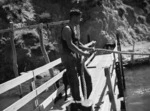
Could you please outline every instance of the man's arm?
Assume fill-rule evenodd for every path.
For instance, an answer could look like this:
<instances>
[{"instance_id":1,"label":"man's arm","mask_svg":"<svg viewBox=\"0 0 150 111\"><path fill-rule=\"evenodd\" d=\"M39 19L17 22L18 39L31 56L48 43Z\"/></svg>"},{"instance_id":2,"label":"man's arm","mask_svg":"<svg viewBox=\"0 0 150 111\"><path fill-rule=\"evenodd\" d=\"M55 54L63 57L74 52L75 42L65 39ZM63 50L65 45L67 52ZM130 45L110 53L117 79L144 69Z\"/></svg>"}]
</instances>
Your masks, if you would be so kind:
<instances>
[{"instance_id":1,"label":"man's arm","mask_svg":"<svg viewBox=\"0 0 150 111\"><path fill-rule=\"evenodd\" d=\"M83 50L93 51L95 48L94 48L96 43L96 41L91 41L91 42L84 45L84 44L83 44L80 41L79 46ZM89 44L89 46L86 45ZM89 46L91 46L89 47Z\"/></svg>"},{"instance_id":2,"label":"man's arm","mask_svg":"<svg viewBox=\"0 0 150 111\"><path fill-rule=\"evenodd\" d=\"M70 36L72 36L70 27L68 26L66 26L63 30L62 35L64 40L66 41L69 48L76 53L80 54L81 55L88 56L91 55L87 52L82 51L82 50L75 45L72 41L72 37Z\"/></svg>"}]
</instances>

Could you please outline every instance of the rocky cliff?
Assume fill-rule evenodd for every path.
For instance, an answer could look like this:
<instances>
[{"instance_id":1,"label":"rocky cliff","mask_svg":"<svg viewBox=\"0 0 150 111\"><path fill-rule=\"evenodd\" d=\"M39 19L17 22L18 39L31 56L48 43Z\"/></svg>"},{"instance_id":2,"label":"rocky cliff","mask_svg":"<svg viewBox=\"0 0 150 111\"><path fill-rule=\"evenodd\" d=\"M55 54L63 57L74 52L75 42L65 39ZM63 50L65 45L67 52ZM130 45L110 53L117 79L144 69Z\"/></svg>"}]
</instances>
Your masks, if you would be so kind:
<instances>
[{"instance_id":1,"label":"rocky cliff","mask_svg":"<svg viewBox=\"0 0 150 111\"><path fill-rule=\"evenodd\" d=\"M149 13L150 5L150 0L0 0L0 29L4 29L9 27L9 22L13 21L16 27L20 27L24 26L43 22L44 23L56 21L64 20L68 19L68 13L70 9L74 7L80 9L83 13L83 20L80 27L81 29L81 41L86 44L88 41L95 40L97 41L96 47L104 47L107 42L115 41L116 37L116 32L122 32L121 43L125 45L128 44L132 44L133 42L145 40L150 40L150 30L149 26L150 22L150 11ZM18 64L19 72L26 71L30 70L45 64L45 62L40 48L39 41L39 35L36 29L30 30L23 30L15 32L15 41L17 53L18 60ZM0 34L0 73L1 75L0 82L3 82L14 77L12 69L12 59L10 42L9 33ZM50 30L43 30L46 49L51 61L59 57L59 52L58 43L60 35L61 26L55 26L47 28Z\"/></svg>"}]
</instances>

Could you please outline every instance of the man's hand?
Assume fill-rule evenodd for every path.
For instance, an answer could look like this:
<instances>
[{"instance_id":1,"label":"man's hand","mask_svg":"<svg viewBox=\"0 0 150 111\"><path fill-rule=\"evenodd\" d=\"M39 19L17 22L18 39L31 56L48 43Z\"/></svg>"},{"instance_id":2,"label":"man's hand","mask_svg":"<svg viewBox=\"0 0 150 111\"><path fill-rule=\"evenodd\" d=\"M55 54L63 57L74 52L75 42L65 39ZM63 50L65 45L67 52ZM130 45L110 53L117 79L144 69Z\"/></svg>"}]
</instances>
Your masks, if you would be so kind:
<instances>
[{"instance_id":1,"label":"man's hand","mask_svg":"<svg viewBox=\"0 0 150 111\"><path fill-rule=\"evenodd\" d=\"M88 57L90 56L90 52L86 51L85 50L83 56Z\"/></svg>"},{"instance_id":2,"label":"man's hand","mask_svg":"<svg viewBox=\"0 0 150 111\"><path fill-rule=\"evenodd\" d=\"M95 50L96 52L95 47L90 47L86 50L89 51L91 53L95 52Z\"/></svg>"},{"instance_id":3,"label":"man's hand","mask_svg":"<svg viewBox=\"0 0 150 111\"><path fill-rule=\"evenodd\" d=\"M94 54L92 53L96 52L95 47L90 47L88 51L89 51L90 54Z\"/></svg>"},{"instance_id":4,"label":"man's hand","mask_svg":"<svg viewBox=\"0 0 150 111\"><path fill-rule=\"evenodd\" d=\"M95 48L96 47L91 47L90 52L91 53L92 53L96 51Z\"/></svg>"},{"instance_id":5,"label":"man's hand","mask_svg":"<svg viewBox=\"0 0 150 111\"><path fill-rule=\"evenodd\" d=\"M91 41L91 47L95 47L96 43L96 41Z\"/></svg>"}]
</instances>

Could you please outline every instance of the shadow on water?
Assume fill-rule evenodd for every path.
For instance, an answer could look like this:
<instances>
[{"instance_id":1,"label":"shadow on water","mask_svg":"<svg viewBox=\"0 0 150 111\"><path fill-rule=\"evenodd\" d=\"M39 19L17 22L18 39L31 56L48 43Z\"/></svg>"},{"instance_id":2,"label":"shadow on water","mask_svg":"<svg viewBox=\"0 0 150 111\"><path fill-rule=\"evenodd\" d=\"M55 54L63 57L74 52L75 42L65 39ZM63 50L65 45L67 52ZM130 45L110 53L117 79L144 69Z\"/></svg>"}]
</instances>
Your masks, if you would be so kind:
<instances>
[{"instance_id":1,"label":"shadow on water","mask_svg":"<svg viewBox=\"0 0 150 111\"><path fill-rule=\"evenodd\" d=\"M148 65L136 65L129 68L127 68L124 70L125 72L126 86L127 90L126 88L127 94L126 103L127 111L150 111L150 64Z\"/></svg>"}]
</instances>

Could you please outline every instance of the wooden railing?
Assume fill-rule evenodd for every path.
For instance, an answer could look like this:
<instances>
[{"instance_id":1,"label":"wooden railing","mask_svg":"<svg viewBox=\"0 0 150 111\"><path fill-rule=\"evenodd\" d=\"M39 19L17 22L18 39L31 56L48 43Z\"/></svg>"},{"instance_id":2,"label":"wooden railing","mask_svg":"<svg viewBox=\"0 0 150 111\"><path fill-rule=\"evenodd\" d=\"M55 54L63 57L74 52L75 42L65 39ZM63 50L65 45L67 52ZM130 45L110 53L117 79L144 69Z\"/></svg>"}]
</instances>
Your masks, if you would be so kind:
<instances>
[{"instance_id":1,"label":"wooden railing","mask_svg":"<svg viewBox=\"0 0 150 111\"><path fill-rule=\"evenodd\" d=\"M105 110L108 109L108 106L113 109L116 110L116 100L114 96L115 91L116 87L116 77L114 69L117 56L117 55L113 53L111 54L110 55L110 63L106 65L107 66L98 73L102 74L105 73L104 76L98 80L94 89L93 89L91 94L89 98L87 99L95 100L95 93L97 93L97 88L101 96L100 101L104 103L101 106L101 111L111 111L109 110ZM36 76L60 64L61 64L61 59L58 59L54 61L36 69L25 73L20 76L0 85L0 94L1 94L8 91L21 84L31 79L33 79L32 83L33 87L35 85L35 81L34 81ZM32 91L14 103L2 111L17 111L32 100L34 99L48 88L54 84L55 84L55 82L62 78L63 73L66 71L64 68L64 70L40 86L36 88L33 88L33 91ZM47 98L40 104L35 105L35 111L37 111L42 110L42 111L48 107L53 106L53 102L54 100L57 96L59 94L64 90L64 86L61 86L61 87L57 89ZM95 55L96 54L92 54L90 58L84 63L87 64L92 60L92 59ZM99 84L102 83L104 84Z\"/></svg>"},{"instance_id":2,"label":"wooden railing","mask_svg":"<svg viewBox=\"0 0 150 111\"><path fill-rule=\"evenodd\" d=\"M56 81L60 80L62 78L63 74L66 70L67 69L65 69L55 76L40 86L36 88L35 81L36 76L39 75L44 72L47 71L52 68L60 64L61 64L61 59L58 59L54 61L43 66L31 71L25 72L20 76L2 84L0 84L0 94L2 94L14 88L19 85L24 83L29 80L33 79L33 81L31 83L33 87L33 91L32 91L17 101L11 105L9 106L5 109L2 111L16 111L18 110L28 103L32 100L39 96L40 94L50 87L56 83ZM43 110L42 111L48 107L48 106L50 107L51 106L52 108L54 100L57 96L59 94L64 90L64 86L62 85L61 87L57 89L48 97L40 104L37 104L33 107L37 107L35 109L35 111ZM92 58L94 54L87 60L87 62Z\"/></svg>"},{"instance_id":3,"label":"wooden railing","mask_svg":"<svg viewBox=\"0 0 150 111\"><path fill-rule=\"evenodd\" d=\"M65 24L69 22L69 20L64 20L66 21L61 21L49 23L45 23L45 24L42 23L34 25L26 26L19 28L15 28L13 23L11 21L10 23L10 27L8 29L4 29L0 30L0 34L1 32L2 34L6 32L8 32L10 36L10 40L12 51L12 58L13 62L12 60L13 66L12 64L13 70L15 77L18 77L19 75L18 70L17 57L17 53L14 41L15 37L14 32L15 34L15 31L27 29L31 29L36 28L38 33L39 33L39 37L41 48L42 53L44 57L46 63L49 63L50 61L50 60L46 51L43 41L43 31L42 33L43 26L46 26L47 28L46 30L48 31L49 29L48 28L49 26L58 25ZM20 83L19 87L20 97L22 97L22 87ZM49 73L52 77L53 75L53 71L51 70L48 71L51 73Z\"/></svg>"},{"instance_id":4,"label":"wooden railing","mask_svg":"<svg viewBox=\"0 0 150 111\"><path fill-rule=\"evenodd\" d=\"M37 24L35 25L26 26L19 28L15 28L13 29L11 28L0 30L0 33L4 33L7 32L20 30L25 29L31 29L40 27L41 24ZM51 26L56 25L65 24L69 22L69 20L64 20L66 21L61 21L48 23L42 24L45 26Z\"/></svg>"},{"instance_id":5,"label":"wooden railing","mask_svg":"<svg viewBox=\"0 0 150 111\"><path fill-rule=\"evenodd\" d=\"M46 90L53 85L59 80L62 78L63 74L66 70L67 69L65 69L55 76L40 86L36 88L35 81L36 76L37 76L45 72L58 65L62 63L60 58L56 60L38 68L27 72L25 72L19 76L9 81L2 84L0 84L0 94L2 94L24 83L27 81L32 79L31 85L32 87L32 91L14 103L3 110L4 111L16 111L18 110L28 103L34 99L36 99L35 102L35 111L43 110L42 111L48 107L52 107L54 103L54 99L64 90L64 86L63 85L57 89L54 89L56 90L40 104L38 104L38 96ZM86 61L88 62L89 61L93 58L94 54L92 54L90 58ZM86 46L90 46L92 44L90 43L88 44L84 45Z\"/></svg>"},{"instance_id":6,"label":"wooden railing","mask_svg":"<svg viewBox=\"0 0 150 111\"><path fill-rule=\"evenodd\" d=\"M61 59L58 59L50 63L36 69L25 73L23 75L19 76L18 77L11 80L2 84L0 84L0 94L4 93L25 82L31 79L33 79L32 84L34 87L35 83L34 78L38 75L39 75L44 72L49 70L49 69L54 67L55 66L60 64L61 63ZM55 82L62 78L63 73L66 71L65 69L51 79L46 82L40 86L36 88L33 88L33 91L32 91L14 103L2 111L16 111L18 110L29 102L35 98L43 92L48 88L54 84L55 84ZM53 101L56 97L64 88L64 86L61 86L61 87L55 90L46 100L41 103L42 104L37 105L36 110L38 109L45 108L49 105L52 105Z\"/></svg>"},{"instance_id":7,"label":"wooden railing","mask_svg":"<svg viewBox=\"0 0 150 111\"><path fill-rule=\"evenodd\" d=\"M24 83L27 81L32 79L32 91L20 99L3 110L4 111L16 111L18 110L28 103L34 99L36 99L35 101L38 101L38 96L42 93L47 89L56 83L56 81L60 80L62 78L63 74L66 70L65 69L55 76L40 86L36 88L35 84L35 80L36 76L60 64L61 64L61 59L58 59L45 65L34 70L26 72L22 75L15 78L5 83L1 84L0 85L0 94L2 94ZM116 92L116 75L114 70L115 66L115 62L117 61L117 54L113 53L111 54L110 55L110 60L111 62L103 69L99 72L98 73L102 74L101 79L100 77L96 84L96 85L92 91L90 97L87 99L95 100L95 95L98 91L99 95L101 95L99 99L100 103L104 103L101 106L101 111L109 111L112 109L115 111L117 110L115 94ZM56 90L40 104L37 102L36 102L35 107L35 111L42 111L48 107L49 106L53 106L54 99L58 96L57 95L61 93L64 88L63 84L62 86L57 89L54 89ZM85 63L86 64L88 64L92 59L95 55L94 53ZM40 26L38 25L34 25L29 27L24 27L27 28L34 28ZM5 29L7 30L0 31L0 33L8 31L11 31L12 29ZM13 29L14 30L18 30L23 29L25 28L22 28L18 29ZM114 52L117 52L115 48ZM52 24L47 24L50 25L54 25Z\"/></svg>"}]
</instances>

